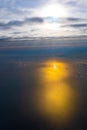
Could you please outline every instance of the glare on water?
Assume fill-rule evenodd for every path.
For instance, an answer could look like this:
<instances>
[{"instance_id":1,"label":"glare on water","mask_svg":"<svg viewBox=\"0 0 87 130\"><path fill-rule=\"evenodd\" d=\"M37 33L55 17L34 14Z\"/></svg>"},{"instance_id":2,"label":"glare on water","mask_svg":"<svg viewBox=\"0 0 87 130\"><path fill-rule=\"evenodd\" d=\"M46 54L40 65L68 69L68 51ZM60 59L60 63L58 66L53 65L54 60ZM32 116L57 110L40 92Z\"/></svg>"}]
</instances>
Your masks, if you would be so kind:
<instances>
[{"instance_id":1,"label":"glare on water","mask_svg":"<svg viewBox=\"0 0 87 130\"><path fill-rule=\"evenodd\" d=\"M70 85L66 80L69 76L70 74L69 69L65 69L68 67L67 64L66 64L62 62L46 61L48 62L42 63L45 65L39 69L38 72L40 75L39 79L40 79L41 84L37 90L36 89L36 94L35 98L36 106L38 110L39 114L40 114L45 117L50 119L51 120L56 121L54 120L66 122L66 120L68 121L75 113L76 108L77 96L76 92L72 86L70 86Z\"/></svg>"}]
</instances>

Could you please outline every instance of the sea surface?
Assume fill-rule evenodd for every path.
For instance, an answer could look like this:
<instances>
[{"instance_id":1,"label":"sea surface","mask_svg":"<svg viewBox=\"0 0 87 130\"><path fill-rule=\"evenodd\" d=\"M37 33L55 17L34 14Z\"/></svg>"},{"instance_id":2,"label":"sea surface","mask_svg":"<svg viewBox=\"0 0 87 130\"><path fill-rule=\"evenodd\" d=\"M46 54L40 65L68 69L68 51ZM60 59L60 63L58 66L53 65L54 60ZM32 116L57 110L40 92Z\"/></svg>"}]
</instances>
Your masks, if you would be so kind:
<instances>
[{"instance_id":1,"label":"sea surface","mask_svg":"<svg viewBox=\"0 0 87 130\"><path fill-rule=\"evenodd\" d=\"M87 47L74 47L72 46L70 47L67 46L65 47L31 48L31 49L27 48L23 48L3 49L0 50L0 130L86 130L87 128Z\"/></svg>"}]
</instances>

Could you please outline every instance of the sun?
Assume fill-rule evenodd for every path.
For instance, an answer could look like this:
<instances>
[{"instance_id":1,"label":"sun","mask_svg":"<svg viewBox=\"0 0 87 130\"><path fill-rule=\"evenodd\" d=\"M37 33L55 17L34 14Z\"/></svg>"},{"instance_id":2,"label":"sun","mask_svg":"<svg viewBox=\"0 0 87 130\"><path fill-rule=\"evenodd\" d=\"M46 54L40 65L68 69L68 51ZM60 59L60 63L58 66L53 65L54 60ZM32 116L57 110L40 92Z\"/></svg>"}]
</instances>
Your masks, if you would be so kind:
<instances>
[{"instance_id":1,"label":"sun","mask_svg":"<svg viewBox=\"0 0 87 130\"><path fill-rule=\"evenodd\" d=\"M51 4L53 5L48 5L43 8L41 12L41 15L44 17L55 17L53 18L60 17L66 17L67 13L65 8L61 5L57 4Z\"/></svg>"}]
</instances>

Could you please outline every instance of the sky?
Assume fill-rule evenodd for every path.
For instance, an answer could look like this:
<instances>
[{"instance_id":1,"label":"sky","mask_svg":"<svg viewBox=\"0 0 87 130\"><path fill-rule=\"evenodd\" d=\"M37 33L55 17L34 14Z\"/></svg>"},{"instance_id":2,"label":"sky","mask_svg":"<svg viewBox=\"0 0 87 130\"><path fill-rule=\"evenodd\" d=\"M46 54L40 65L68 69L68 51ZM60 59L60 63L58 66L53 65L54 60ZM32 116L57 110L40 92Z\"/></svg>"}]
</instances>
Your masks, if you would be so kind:
<instances>
[{"instance_id":1,"label":"sky","mask_svg":"<svg viewBox=\"0 0 87 130\"><path fill-rule=\"evenodd\" d=\"M5 38L11 37L12 38L21 38L40 37L59 37L64 36L62 37L69 36L87 36L87 0L44 0L0 0L0 39Z\"/></svg>"}]
</instances>

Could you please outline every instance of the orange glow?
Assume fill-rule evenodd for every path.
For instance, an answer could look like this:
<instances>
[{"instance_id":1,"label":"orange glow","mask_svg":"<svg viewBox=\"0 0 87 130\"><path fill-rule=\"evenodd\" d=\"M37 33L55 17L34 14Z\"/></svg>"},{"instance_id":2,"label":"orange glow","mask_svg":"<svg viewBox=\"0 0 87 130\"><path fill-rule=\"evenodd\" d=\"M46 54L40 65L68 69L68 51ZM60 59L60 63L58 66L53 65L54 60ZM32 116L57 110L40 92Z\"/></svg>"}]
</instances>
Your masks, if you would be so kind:
<instances>
[{"instance_id":1,"label":"orange glow","mask_svg":"<svg viewBox=\"0 0 87 130\"><path fill-rule=\"evenodd\" d=\"M44 88L40 91L41 97L40 101L41 100L39 103L40 103L39 106L40 104L40 109L44 115L48 117L50 119L54 120L59 117L60 120L65 120L65 121L72 115L74 111L75 105L74 103L76 99L76 95L72 88L68 86L69 85L62 83L64 84L60 83L57 87L56 83L55 85L51 85L49 89L49 87Z\"/></svg>"},{"instance_id":2,"label":"orange glow","mask_svg":"<svg viewBox=\"0 0 87 130\"><path fill-rule=\"evenodd\" d=\"M44 67L42 67L39 69L40 77L41 86L37 91L37 95L36 99L37 105L38 110L41 115L45 116L51 120L59 119L61 121L65 121L69 119L74 113L76 106L76 93L72 87L64 80L68 78L70 74L69 69L67 69L68 65L64 63L60 62L49 61L44 63Z\"/></svg>"},{"instance_id":3,"label":"orange glow","mask_svg":"<svg viewBox=\"0 0 87 130\"><path fill-rule=\"evenodd\" d=\"M49 61L44 63L44 67L41 67L39 70L41 74L42 75L41 80L44 80L44 82L49 82L49 83L53 81L58 81L62 80L68 76L69 74L69 73L66 68L67 68L67 64L60 62L53 61Z\"/></svg>"},{"instance_id":4,"label":"orange glow","mask_svg":"<svg viewBox=\"0 0 87 130\"><path fill-rule=\"evenodd\" d=\"M57 68L55 63L53 67L55 70Z\"/></svg>"}]
</instances>

